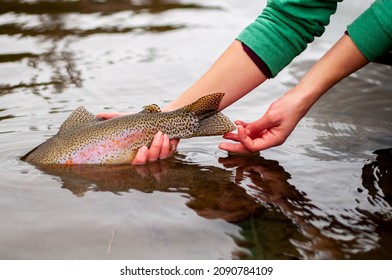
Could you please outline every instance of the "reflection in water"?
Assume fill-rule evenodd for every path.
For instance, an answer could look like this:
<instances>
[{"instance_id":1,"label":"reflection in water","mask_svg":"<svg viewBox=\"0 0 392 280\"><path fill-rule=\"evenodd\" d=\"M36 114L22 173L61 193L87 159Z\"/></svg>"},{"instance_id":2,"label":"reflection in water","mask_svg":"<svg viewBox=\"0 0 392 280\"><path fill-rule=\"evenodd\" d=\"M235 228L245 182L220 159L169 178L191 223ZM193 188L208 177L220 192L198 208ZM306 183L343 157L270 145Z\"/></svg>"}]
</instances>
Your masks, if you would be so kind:
<instances>
[{"instance_id":1,"label":"reflection in water","mask_svg":"<svg viewBox=\"0 0 392 280\"><path fill-rule=\"evenodd\" d=\"M392 166L392 148L388 149L379 150L374 152L377 156L374 162L364 165L362 175L363 186L368 190L369 198L374 204L380 203L384 206L385 203L392 207L392 172L391 174Z\"/></svg>"},{"instance_id":2,"label":"reflection in water","mask_svg":"<svg viewBox=\"0 0 392 280\"><path fill-rule=\"evenodd\" d=\"M81 198L89 191L108 191L118 194L129 191L136 190L148 193L156 191L171 192L180 192L189 199L187 206L192 209L199 215L208 219L221 219L243 226L245 238L250 233L256 233L259 238L252 238L248 240L235 240L239 246L248 248L260 256L249 256L241 252L234 252L232 257L277 259L296 258L301 257L291 243L290 239L297 239L301 237L295 226L280 212L261 204L243 188L239 186L241 180L233 179L233 173L229 170L212 166L201 166L183 161L178 155L176 158L157 162L143 166L131 166L127 165L111 166L91 166L86 165L64 166L39 166L41 170L48 174L54 175L60 178L62 186ZM268 161L260 157L250 160L250 164L257 164L266 165L265 171L267 176L277 172L268 169L268 166L277 166L277 162ZM239 158L228 157L220 160L235 169ZM274 180L286 179L287 176L279 177ZM246 162L248 158L246 157L242 160ZM279 172L285 172L280 167ZM241 170L244 166L238 166ZM275 185L279 182L271 182ZM249 228L251 222L251 231Z\"/></svg>"},{"instance_id":3,"label":"reflection in water","mask_svg":"<svg viewBox=\"0 0 392 280\"><path fill-rule=\"evenodd\" d=\"M59 44L56 39L45 38L44 40L51 43L51 46L41 54L24 53L18 54L4 54L0 55L0 61L5 62L12 62L17 63L26 60L28 67L34 69L34 72L41 72L44 67L49 65L50 71L50 77L48 81L38 81L38 74L33 74L29 82L20 82L17 84L0 84L0 95L10 93L16 89L23 88L30 89L35 94L40 94L40 88L48 89L48 87L52 87L55 93L61 93L66 88L71 86L80 87L82 86L82 73L77 67L76 63L77 59L75 53L74 53L68 49L74 40L69 39L63 44Z\"/></svg>"},{"instance_id":4,"label":"reflection in water","mask_svg":"<svg viewBox=\"0 0 392 280\"><path fill-rule=\"evenodd\" d=\"M30 14L59 14L76 12L85 14L94 13L111 14L129 10L135 12L146 12L152 14L161 13L173 9L193 9L208 8L197 4L187 3L181 3L181 1L171 0L86 0L66 1L62 0L58 1L43 0L21 1L16 0L12 1L6 0L0 0L1 6L0 14L11 12Z\"/></svg>"},{"instance_id":5,"label":"reflection in water","mask_svg":"<svg viewBox=\"0 0 392 280\"><path fill-rule=\"evenodd\" d=\"M208 218L221 218L231 222L242 221L262 206L254 204L254 199L246 194L245 190L230 181L232 172L212 166L206 167L184 162L177 157L177 160L168 160L155 162L147 165L138 166L124 165L111 165L107 166L95 165L74 165L70 166L62 165L36 166L47 174L54 175L60 178L63 187L71 191L74 195L82 197L89 191L112 192L118 194L132 190L150 193L155 191L170 192L181 192L190 197L189 207L196 210L202 216Z\"/></svg>"},{"instance_id":6,"label":"reflection in water","mask_svg":"<svg viewBox=\"0 0 392 280\"><path fill-rule=\"evenodd\" d=\"M377 243L378 248L369 254L368 252L360 252L354 257L360 259L367 259L371 253L371 258L382 259L391 259L392 245L390 238L392 230L392 213L391 209L392 205L392 148L380 150L374 152L377 156L375 160L364 166L362 170L362 183L368 193L368 200L375 205L379 205L381 209L388 209L386 210L373 213L366 211L360 211L364 214L367 221L373 221L375 226L374 235L378 238ZM358 191L362 191L360 188Z\"/></svg>"},{"instance_id":7,"label":"reflection in water","mask_svg":"<svg viewBox=\"0 0 392 280\"><path fill-rule=\"evenodd\" d=\"M69 190L77 196L82 197L89 191L107 191L119 194L135 190L148 193L157 191L168 192L180 192L189 199L187 206L203 217L210 219L223 219L241 227L244 240L235 240L240 246L249 249L252 253L252 257L235 251L233 257L265 259L289 259L293 258L318 259L339 259L361 257L370 259L375 258L391 258L391 254L384 245L382 250L378 250L379 242L391 243L382 237L391 235L390 219L387 215L381 216L376 213L365 213L359 209L348 209L345 217L326 216L308 199L306 195L288 182L290 176L278 162L257 156L229 156L218 160L225 167L201 166L183 160L178 154L175 159L156 162L145 166L85 166L81 165L69 166L43 166L37 167L44 172L59 178L63 187ZM363 184L369 192L369 199L389 201L389 190L385 190L386 196L381 199L375 186L385 187L390 184L391 152L387 151L388 160L380 156L377 161L364 167ZM359 224L350 224L350 222L360 220Z\"/></svg>"},{"instance_id":8,"label":"reflection in water","mask_svg":"<svg viewBox=\"0 0 392 280\"><path fill-rule=\"evenodd\" d=\"M368 193L368 198L371 203L380 205L382 209L391 209L392 205L392 148L375 151L376 159L363 167L362 176L363 185ZM375 253L375 257L379 259L391 259L392 245L390 238L390 235L392 231L392 211L382 211L374 213L370 213L369 211L362 211L365 215L367 219L373 220L375 224L375 234L379 237L378 244L379 248ZM364 259L368 257L365 253L360 253L355 257Z\"/></svg>"},{"instance_id":9,"label":"reflection in water","mask_svg":"<svg viewBox=\"0 0 392 280\"><path fill-rule=\"evenodd\" d=\"M0 19L3 23L0 27L0 36L5 36L14 41L27 37L34 38L40 46L47 46L40 49L35 49L30 52L15 53L11 52L0 53L0 63L16 63L27 61L27 66L34 70L30 80L16 83L0 83L0 95L11 93L16 89L23 88L29 89L34 93L40 95L40 90L51 88L56 93L60 93L70 87L81 87L83 82L83 73L77 64L78 58L77 48L72 46L82 37L105 33L109 34L135 32L141 33L150 32L163 32L183 28L182 24L155 24L151 23L141 24L136 20L134 24L132 19L141 14L154 15L174 9L203 9L212 8L190 3L181 3L177 1L165 1L161 0L141 1L114 0L94 1L89 0L69 1L12 1L0 0ZM49 67L49 79L43 81L38 78L45 67ZM79 14L83 14L84 19L80 19ZM120 17L115 17L119 13Z\"/></svg>"},{"instance_id":10,"label":"reflection in water","mask_svg":"<svg viewBox=\"0 0 392 280\"><path fill-rule=\"evenodd\" d=\"M306 194L299 191L295 187L288 183L290 176L277 161L267 160L257 157L252 160L242 157L233 157L221 162L227 167L233 166L236 167L235 176L235 180L238 185L245 183L249 193L268 209L272 207L274 211L278 210L296 226L295 230L299 230L303 236L294 238L294 235L283 237L294 245L302 257L308 259L338 259L343 258L342 253L337 250L338 247L335 240L322 233L325 229L317 227L315 223L329 225L333 222L324 217L317 215L318 209L306 196ZM253 239L259 239L260 232L256 234L251 233ZM280 236L283 232L277 232L269 236ZM270 244L269 250L275 248L276 244ZM275 226L271 227L273 231Z\"/></svg>"},{"instance_id":11,"label":"reflection in water","mask_svg":"<svg viewBox=\"0 0 392 280\"><path fill-rule=\"evenodd\" d=\"M266 153L281 162L258 157L230 157L220 159L220 165L201 152L195 159L194 145L183 143L192 152L185 156L208 163L201 165L186 160L179 155L174 158L141 167L123 166L85 166L40 168L53 177L38 173L17 160L25 148L35 144L31 138L31 130L42 132L42 136L49 135L58 111L68 110L88 98L80 96L79 86L99 105L110 103L109 108L117 110L111 99L118 104L129 102L136 106L149 96L166 101L171 93L182 91L186 83L210 64L209 56L227 43L222 44L253 17L253 12L245 12L246 20L238 12L238 1L219 1L224 9L208 6L207 1L88 0L64 1L34 0L24 1L0 0L0 101L3 169L1 187L3 232L0 239L3 257L30 258L50 257L93 258L117 257L122 258L137 257L139 252L152 251L148 258L155 258L157 252L166 258L178 247L184 248L178 256L189 258L195 257L194 246L211 258L228 257L233 249L232 258L278 259L326 258L391 259L391 154L392 100L389 93L392 84L390 68L372 64L338 84L314 106L296 132L297 136L287 145ZM284 91L293 85L314 62L302 62L289 66L289 84L284 85ZM109 256L106 252L107 230L119 233L117 253ZM251 116L260 114L252 102L247 101L238 108ZM206 58L188 66L195 52L183 51L191 45ZM199 49L204 43L196 44L202 33L214 39L208 48ZM50 178L55 178L66 191L55 190ZM209 139L205 142L205 151L215 148L215 142ZM375 159L365 163L373 150L377 150ZM263 92L276 92L271 83ZM196 238L191 233L201 225ZM233 241L246 250L238 251ZM230 235L227 242L216 242ZM157 204L148 209L145 203ZM164 75L150 79L162 71ZM105 243L104 254L99 250ZM167 71L172 66L178 70Z\"/></svg>"}]
</instances>

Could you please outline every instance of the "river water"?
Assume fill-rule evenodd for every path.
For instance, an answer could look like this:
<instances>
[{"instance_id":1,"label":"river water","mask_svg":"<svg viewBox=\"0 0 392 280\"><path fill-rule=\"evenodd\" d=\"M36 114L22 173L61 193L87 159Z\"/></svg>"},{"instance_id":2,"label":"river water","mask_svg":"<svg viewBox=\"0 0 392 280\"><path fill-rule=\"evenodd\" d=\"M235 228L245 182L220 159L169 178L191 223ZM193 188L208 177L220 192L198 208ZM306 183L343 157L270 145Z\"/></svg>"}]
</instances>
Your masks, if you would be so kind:
<instances>
[{"instance_id":1,"label":"river water","mask_svg":"<svg viewBox=\"0 0 392 280\"><path fill-rule=\"evenodd\" d=\"M40 169L19 160L22 155L55 133L73 109L82 105L94 113L109 111L136 111L150 103L167 104L198 79L244 27L254 19L265 5L265 1L216 0L162 1L133 0L18 1L0 0L0 223L0 259L392 259L392 167L392 124L391 67L371 64L344 80L321 99L301 122L285 144L253 156L230 156L216 147L223 140L219 137L195 138L181 141L177 152L172 158L143 166L75 167ZM343 33L347 25L372 2L368 1L346 1L340 5L325 33L276 78L267 82L225 111L230 118L251 121L259 118L271 103L296 83L305 72Z\"/></svg>"}]
</instances>

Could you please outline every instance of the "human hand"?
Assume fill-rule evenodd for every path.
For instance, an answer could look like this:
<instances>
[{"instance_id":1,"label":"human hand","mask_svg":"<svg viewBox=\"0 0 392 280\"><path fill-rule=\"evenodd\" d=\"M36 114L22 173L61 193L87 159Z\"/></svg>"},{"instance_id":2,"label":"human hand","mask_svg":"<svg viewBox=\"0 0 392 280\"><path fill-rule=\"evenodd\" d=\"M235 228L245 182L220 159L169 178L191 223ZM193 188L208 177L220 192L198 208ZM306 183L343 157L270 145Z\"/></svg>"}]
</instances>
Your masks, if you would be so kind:
<instances>
[{"instance_id":1,"label":"human hand","mask_svg":"<svg viewBox=\"0 0 392 280\"><path fill-rule=\"evenodd\" d=\"M234 123L238 126L238 133L228 133L223 136L224 138L238 142L239 143L229 143L225 142L220 144L218 148L234 153L249 153L256 152L267 149L271 147L280 145L284 143L300 120L305 114L310 106L304 103L301 103L300 99L292 93L288 92L283 96L272 104L264 115L259 119L251 123L247 123L239 120Z\"/></svg>"},{"instance_id":2,"label":"human hand","mask_svg":"<svg viewBox=\"0 0 392 280\"><path fill-rule=\"evenodd\" d=\"M159 130L154 137L149 149L147 146L141 147L138 151L135 157L132 162L133 165L142 165L148 162L156 161L159 159L164 159L170 157L174 153L179 142L179 139L169 139L168 135L164 134ZM112 112L108 113L101 113L97 114L98 118L108 119L123 116L132 113L115 113Z\"/></svg>"},{"instance_id":3,"label":"human hand","mask_svg":"<svg viewBox=\"0 0 392 280\"><path fill-rule=\"evenodd\" d=\"M163 159L167 158L173 154L179 142L179 139L173 139L169 140L168 134L164 134L160 131L158 131L155 136L149 148L146 146L141 147L138 151L135 157L132 162L133 165L141 165L147 162L157 161L159 159Z\"/></svg>"}]
</instances>

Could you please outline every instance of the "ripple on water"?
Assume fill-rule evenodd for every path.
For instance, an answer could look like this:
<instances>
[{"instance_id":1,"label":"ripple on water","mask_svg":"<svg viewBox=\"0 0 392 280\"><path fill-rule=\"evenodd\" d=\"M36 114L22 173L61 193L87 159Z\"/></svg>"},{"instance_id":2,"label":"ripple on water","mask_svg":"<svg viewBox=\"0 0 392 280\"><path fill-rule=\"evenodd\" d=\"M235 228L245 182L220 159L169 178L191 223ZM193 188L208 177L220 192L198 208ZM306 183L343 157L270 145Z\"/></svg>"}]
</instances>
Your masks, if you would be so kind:
<instances>
[{"instance_id":1,"label":"ripple on water","mask_svg":"<svg viewBox=\"0 0 392 280\"><path fill-rule=\"evenodd\" d=\"M392 84L387 73L391 71L391 67L381 65L371 64L361 70L356 74L347 78L333 88L324 96L319 101L312 109L307 116L309 119L308 125L312 126L316 135L315 142L316 146L308 147L309 152L315 157L316 153L321 160L324 154L328 159L328 157L348 160L365 159L374 151L381 148L387 148L392 146L391 136L392 116L392 100L389 93Z\"/></svg>"},{"instance_id":2,"label":"ripple on water","mask_svg":"<svg viewBox=\"0 0 392 280\"><path fill-rule=\"evenodd\" d=\"M2 230L0 234L1 251L0 258L122 258L126 259L139 258L259 258L391 258L390 241L392 236L389 191L380 185L388 178L378 157L372 151L391 147L391 127L390 68L372 64L338 84L315 105L284 145L265 151L254 157L230 156L216 148L223 139L219 137L196 138L181 141L177 154L171 159L137 167L113 167L106 170L97 169L69 168L48 171L19 161L20 156L55 133L68 114L81 104L95 113L107 107L114 111L136 110L149 103L169 102L200 76L257 12L250 4L239 12L237 1L214 2L218 7L206 7L203 1L186 2L146 1L137 5L132 1L108 1L101 3L78 1L1 1L0 21L5 25L1 32L0 81L0 190ZM229 117L251 121L260 117L270 103L297 82L313 61L301 61L290 66L283 84L279 78L266 84L227 110Z\"/></svg>"}]
</instances>

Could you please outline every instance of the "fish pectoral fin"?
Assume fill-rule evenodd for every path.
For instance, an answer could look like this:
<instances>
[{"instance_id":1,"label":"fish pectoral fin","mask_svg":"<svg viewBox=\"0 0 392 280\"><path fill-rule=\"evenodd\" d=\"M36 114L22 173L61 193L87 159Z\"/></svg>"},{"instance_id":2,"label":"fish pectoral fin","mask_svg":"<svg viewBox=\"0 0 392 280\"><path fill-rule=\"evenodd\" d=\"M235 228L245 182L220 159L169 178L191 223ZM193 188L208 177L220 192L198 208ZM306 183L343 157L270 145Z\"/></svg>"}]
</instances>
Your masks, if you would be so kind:
<instances>
[{"instance_id":1,"label":"fish pectoral fin","mask_svg":"<svg viewBox=\"0 0 392 280\"><path fill-rule=\"evenodd\" d=\"M157 113L161 112L161 110L159 106L155 104L149 104L151 105L144 106L142 111L139 113Z\"/></svg>"},{"instance_id":2,"label":"fish pectoral fin","mask_svg":"<svg viewBox=\"0 0 392 280\"><path fill-rule=\"evenodd\" d=\"M79 127L95 122L99 121L100 120L96 118L94 114L90 113L85 107L81 106L74 110L71 114L63 123L60 128L58 133L60 134L65 131Z\"/></svg>"}]
</instances>

